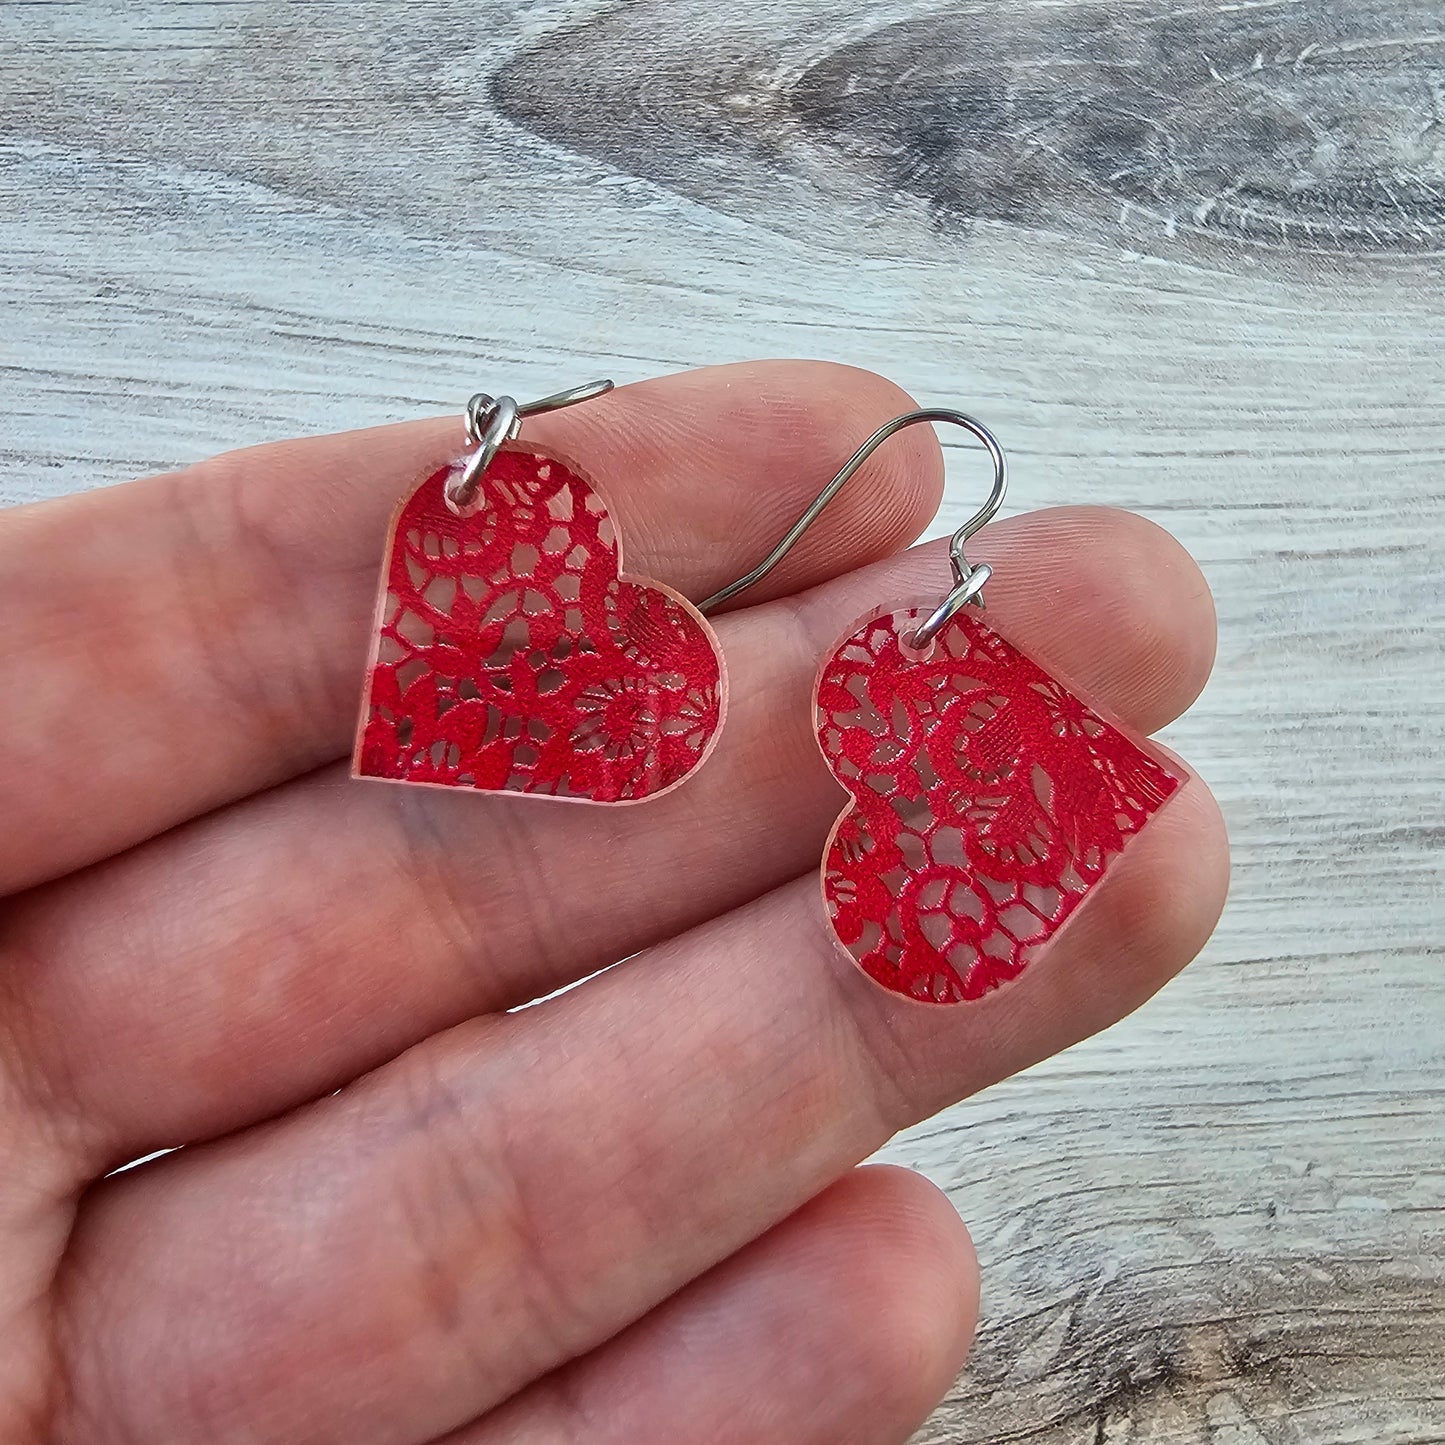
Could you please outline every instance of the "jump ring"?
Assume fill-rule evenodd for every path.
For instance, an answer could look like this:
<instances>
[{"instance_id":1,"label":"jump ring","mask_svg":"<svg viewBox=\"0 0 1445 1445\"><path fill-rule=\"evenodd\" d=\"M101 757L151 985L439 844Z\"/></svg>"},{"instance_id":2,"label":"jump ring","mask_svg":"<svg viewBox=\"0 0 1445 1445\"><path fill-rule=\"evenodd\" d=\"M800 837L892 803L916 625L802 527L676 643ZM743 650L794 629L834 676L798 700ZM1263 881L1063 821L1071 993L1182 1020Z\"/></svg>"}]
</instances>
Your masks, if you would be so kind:
<instances>
[{"instance_id":1,"label":"jump ring","mask_svg":"<svg viewBox=\"0 0 1445 1445\"><path fill-rule=\"evenodd\" d=\"M450 509L460 517L470 517L481 508L480 496L482 476L504 444L515 438L520 428L519 407L513 398L505 396L492 399L479 394L468 404L468 432L473 429L473 404L480 400L492 402L492 415L477 439L476 449L468 456L458 476L449 480L445 492L445 499Z\"/></svg>"},{"instance_id":2,"label":"jump ring","mask_svg":"<svg viewBox=\"0 0 1445 1445\"><path fill-rule=\"evenodd\" d=\"M979 597L985 584L993 574L988 563L981 563L974 567L957 583L938 607L916 630L908 644L917 651L927 647L960 609Z\"/></svg>"}]
</instances>

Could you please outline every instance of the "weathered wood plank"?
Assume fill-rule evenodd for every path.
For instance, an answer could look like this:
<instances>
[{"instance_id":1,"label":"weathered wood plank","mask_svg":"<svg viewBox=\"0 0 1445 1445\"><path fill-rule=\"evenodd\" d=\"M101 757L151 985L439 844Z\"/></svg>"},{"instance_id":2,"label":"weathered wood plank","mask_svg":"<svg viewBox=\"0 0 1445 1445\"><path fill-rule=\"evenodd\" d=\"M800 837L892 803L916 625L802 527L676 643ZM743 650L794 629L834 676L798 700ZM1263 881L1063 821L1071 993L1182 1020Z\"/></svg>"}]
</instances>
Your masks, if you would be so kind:
<instances>
[{"instance_id":1,"label":"weathered wood plank","mask_svg":"<svg viewBox=\"0 0 1445 1445\"><path fill-rule=\"evenodd\" d=\"M1445 159L1442 16L1433 0L1298 0L1180 6L1153 0L1026 0L1022 3L869 9L866 25L840 7L812 5L698 17L690 4L620 6L564 40L525 51L500 72L494 92L503 112L548 138L759 220L750 190L762 177L822 184L841 216L820 212L818 186L787 186L786 219L812 240L820 221L844 236L848 220L877 235L880 216L917 201L941 237L966 242L978 221L1117 242L1132 235L1174 260L1195 256L1227 265L1267 252L1294 266L1311 257L1438 257L1445 246ZM915 227L920 209L905 206L897 220ZM634 83L643 54L645 84Z\"/></svg>"},{"instance_id":2,"label":"weathered wood plank","mask_svg":"<svg viewBox=\"0 0 1445 1445\"><path fill-rule=\"evenodd\" d=\"M1217 680L1170 738L1216 786L1228 813L1239 863L1230 911L1205 960L1132 1021L902 1138L889 1151L945 1183L973 1226L986 1265L985 1330L976 1359L921 1440L1419 1445L1445 1437L1441 1104L1445 585L1445 27L1435 0L1290 0L1169 6L1154 0L997 0L954 7L796 0L764 8L561 0L527 5L112 2L0 8L0 494L11 501L115 479L245 441L416 414L501 379L520 391L762 353L827 355L882 369L930 400L965 400L1011 443L1019 508L1088 497L1155 514L1200 554L1221 601ZM970 458L955 451L941 532L975 495Z\"/></svg>"}]
</instances>

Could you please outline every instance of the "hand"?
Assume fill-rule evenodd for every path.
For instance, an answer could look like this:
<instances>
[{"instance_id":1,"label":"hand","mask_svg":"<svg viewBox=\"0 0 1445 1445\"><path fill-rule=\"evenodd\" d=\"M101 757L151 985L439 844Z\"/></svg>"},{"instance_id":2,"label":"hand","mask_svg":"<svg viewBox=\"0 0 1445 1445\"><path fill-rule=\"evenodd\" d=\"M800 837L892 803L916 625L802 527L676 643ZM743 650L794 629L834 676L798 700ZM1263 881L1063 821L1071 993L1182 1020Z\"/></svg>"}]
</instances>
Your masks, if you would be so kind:
<instances>
[{"instance_id":1,"label":"hand","mask_svg":"<svg viewBox=\"0 0 1445 1445\"><path fill-rule=\"evenodd\" d=\"M931 521L942 484L938 442L914 428L881 450L780 570L716 624L730 667L731 711L716 753L688 784L651 804L610 810L352 781L347 769L386 520L399 495L458 450L459 423L449 419L254 448L166 476L0 514L6 652L0 798L0 1289L0 1438L15 1445L502 1444L902 1442L950 1385L974 1328L976 1269L968 1238L947 1201L920 1176L855 1165L897 1130L1110 1024L1144 1001L1203 944L1222 903L1227 851L1214 803L1196 779L1136 841L1048 954L1010 987L972 1006L910 1006L870 984L831 944L815 879L825 835L844 802L811 737L810 688L823 649L870 608L937 592L948 571L941 545L890 556ZM764 553L862 434L913 403L879 378L834 365L762 363L671 376L529 423L525 433L582 463L619 513L631 567L696 598L738 575ZM983 533L970 555L995 564L989 615L1021 645L1145 732L1175 718L1203 685L1213 653L1213 608L1197 568L1165 533L1126 513L1077 507L1006 520ZM626 956L627 963L537 1008L507 1012ZM96 1183L128 1159L179 1144L180 1151Z\"/></svg>"}]
</instances>

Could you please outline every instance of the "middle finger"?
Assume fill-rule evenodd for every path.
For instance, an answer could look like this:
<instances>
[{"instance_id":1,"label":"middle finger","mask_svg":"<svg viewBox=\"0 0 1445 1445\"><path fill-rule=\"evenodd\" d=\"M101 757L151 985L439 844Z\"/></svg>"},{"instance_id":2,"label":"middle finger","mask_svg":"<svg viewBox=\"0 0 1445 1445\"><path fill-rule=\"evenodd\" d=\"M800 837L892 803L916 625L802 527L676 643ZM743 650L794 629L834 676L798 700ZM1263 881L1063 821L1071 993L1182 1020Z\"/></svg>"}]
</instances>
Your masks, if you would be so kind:
<instances>
[{"instance_id":1,"label":"middle finger","mask_svg":"<svg viewBox=\"0 0 1445 1445\"><path fill-rule=\"evenodd\" d=\"M54 1099L88 1130L86 1168L238 1128L326 1092L461 1018L522 1003L756 896L816 865L842 795L816 753L809 702L818 656L864 610L934 589L947 564L937 543L831 584L806 609L773 602L718 619L733 684L729 723L709 764L685 787L642 808L588 809L353 783L340 772L321 775L192 824L74 882L19 899L8 928L18 961L11 978ZM981 536L977 550L999 569L989 593L991 615L1026 649L1055 662L1126 721L1147 732L1183 710L1204 680L1213 644L1212 610L1200 576L1180 547L1142 519L1099 509L1064 509L996 525Z\"/></svg>"}]
</instances>

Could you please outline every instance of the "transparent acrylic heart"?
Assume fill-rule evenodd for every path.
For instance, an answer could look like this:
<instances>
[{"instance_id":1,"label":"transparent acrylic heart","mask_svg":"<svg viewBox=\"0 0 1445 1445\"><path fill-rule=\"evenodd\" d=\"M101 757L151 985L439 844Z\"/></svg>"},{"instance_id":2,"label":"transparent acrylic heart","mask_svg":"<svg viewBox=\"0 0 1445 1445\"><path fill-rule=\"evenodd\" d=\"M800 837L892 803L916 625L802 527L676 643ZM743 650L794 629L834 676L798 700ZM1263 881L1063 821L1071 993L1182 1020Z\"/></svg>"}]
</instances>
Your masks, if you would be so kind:
<instances>
[{"instance_id":1,"label":"transparent acrylic heart","mask_svg":"<svg viewBox=\"0 0 1445 1445\"><path fill-rule=\"evenodd\" d=\"M726 699L716 636L694 606L663 585L625 574L616 527L598 489L571 464L534 445L500 447L484 473L484 504L463 516L446 499L462 462L432 474L399 506L392 523L353 767L359 777L605 803L633 802L658 796L686 780L706 760L722 725Z\"/></svg>"},{"instance_id":2,"label":"transparent acrylic heart","mask_svg":"<svg viewBox=\"0 0 1445 1445\"><path fill-rule=\"evenodd\" d=\"M959 610L921 652L909 644L934 608L923 606L879 613L859 624L824 660L815 694L815 728L827 765L852 797L825 849L822 877L825 905L838 943L877 983L908 997L937 1004L976 999L1020 974L1062 927L1132 839L1185 780L1183 769L1032 661L986 623L976 607Z\"/></svg>"}]
</instances>

